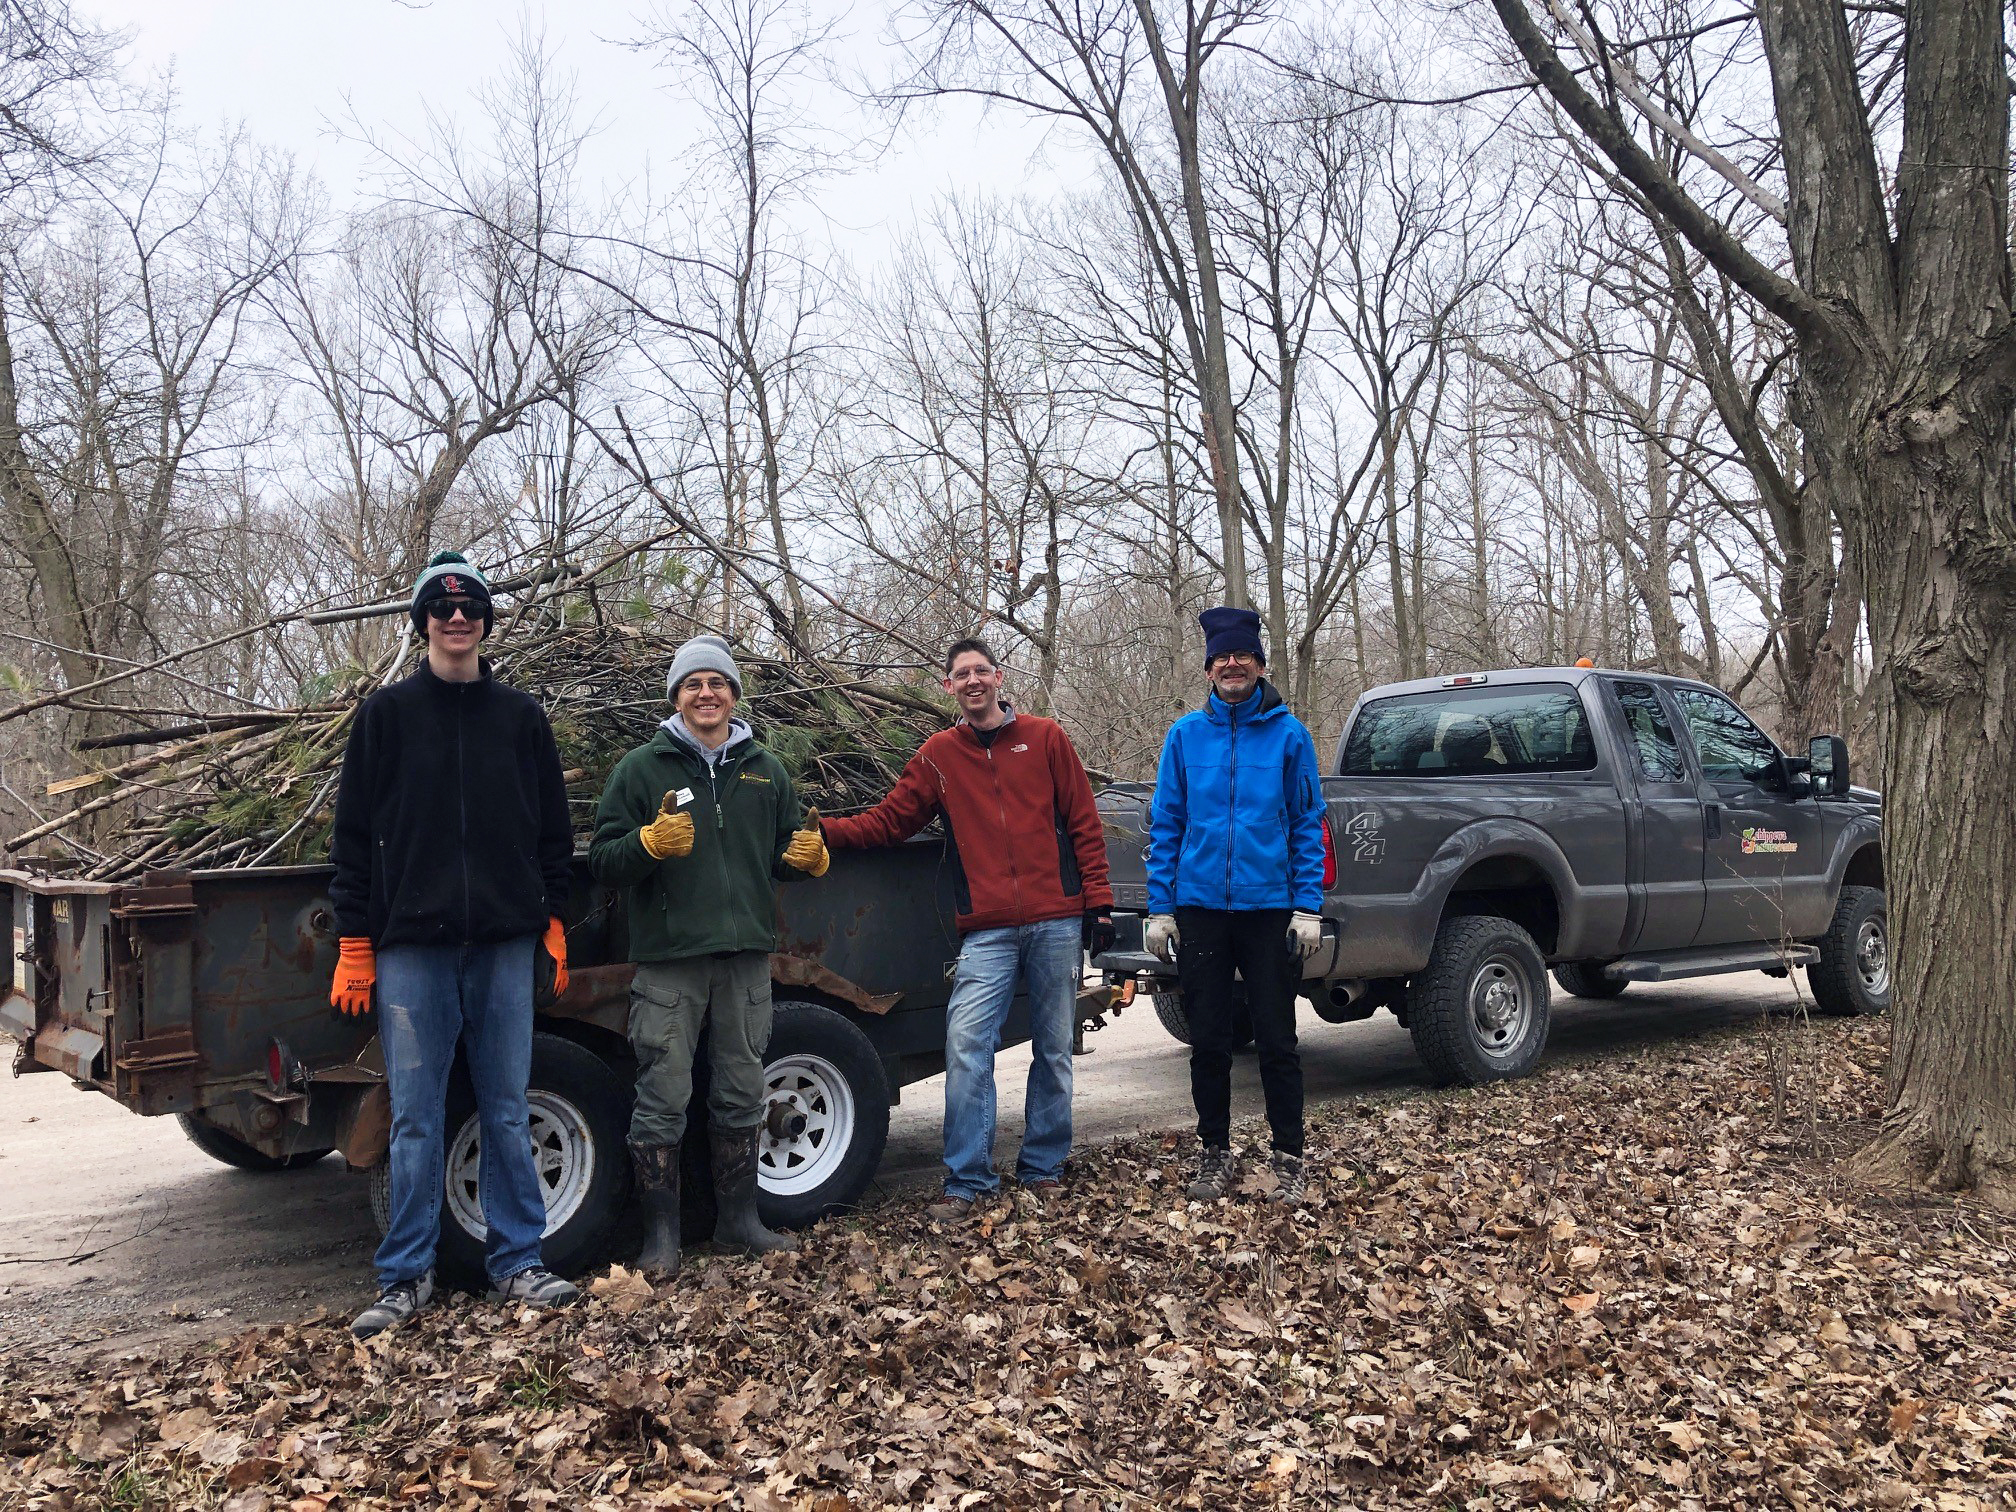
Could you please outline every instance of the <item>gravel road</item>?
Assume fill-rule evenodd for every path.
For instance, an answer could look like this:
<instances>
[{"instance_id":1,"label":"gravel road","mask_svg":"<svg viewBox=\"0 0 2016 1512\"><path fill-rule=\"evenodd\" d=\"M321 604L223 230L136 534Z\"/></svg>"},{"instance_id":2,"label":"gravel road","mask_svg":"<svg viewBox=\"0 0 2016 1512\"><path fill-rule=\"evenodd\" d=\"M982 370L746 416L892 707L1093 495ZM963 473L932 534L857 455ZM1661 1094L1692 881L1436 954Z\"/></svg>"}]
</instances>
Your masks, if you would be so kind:
<instances>
[{"instance_id":1,"label":"gravel road","mask_svg":"<svg viewBox=\"0 0 2016 1512\"><path fill-rule=\"evenodd\" d=\"M173 1119L142 1119L52 1073L0 1082L0 1348L12 1353L108 1356L146 1344L224 1334L254 1323L301 1316L320 1305L347 1314L371 1295L370 1253L375 1244L366 1183L332 1157L311 1168L267 1176L221 1167L188 1143ZM1613 1004L1584 1004L1557 994L1549 1058L1628 1055L1635 1047L1758 1020L1766 1009L1795 999L1787 982L1749 975L1633 989ZM1091 1053L1076 1061L1076 1136L1085 1146L1143 1129L1185 1128L1190 1124L1186 1051L1167 1036L1144 1001L1087 1040ZM1424 1087L1406 1032L1386 1013L1354 1025L1328 1026L1304 1010L1300 1030L1309 1103L1406 1094ZM942 1077L905 1088L877 1180L880 1194L895 1201L936 1186ZM1012 1163L1027 1053L1017 1051L999 1060L1003 1136L996 1158ZM1235 1068L1235 1119L1258 1115L1260 1103L1254 1061L1245 1055Z\"/></svg>"}]
</instances>

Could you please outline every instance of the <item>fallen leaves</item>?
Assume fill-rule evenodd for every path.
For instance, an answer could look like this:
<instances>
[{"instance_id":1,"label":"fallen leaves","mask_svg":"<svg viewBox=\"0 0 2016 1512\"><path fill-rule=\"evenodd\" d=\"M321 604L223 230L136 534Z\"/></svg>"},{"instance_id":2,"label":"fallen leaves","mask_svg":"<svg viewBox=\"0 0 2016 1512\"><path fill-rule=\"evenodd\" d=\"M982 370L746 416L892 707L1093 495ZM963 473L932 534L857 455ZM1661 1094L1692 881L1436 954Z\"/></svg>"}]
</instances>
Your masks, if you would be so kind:
<instances>
[{"instance_id":1,"label":"fallen leaves","mask_svg":"<svg viewBox=\"0 0 2016 1512\"><path fill-rule=\"evenodd\" d=\"M1520 1084L1341 1106L1312 1120L1308 1151L1316 1202L1286 1213L1252 1195L1194 1207L1181 1199L1186 1143L1158 1134L1078 1155L1069 1189L1039 1209L1007 1202L961 1231L931 1228L909 1204L810 1231L801 1254L738 1262L699 1256L663 1287L621 1265L590 1281L583 1306L551 1318L457 1299L361 1349L333 1322L255 1330L213 1347L130 1362L115 1380L0 1362L0 1506L346 1512L405 1507L586 1510L737 1506L761 1512L846 1512L892 1504L928 1507L1510 1506L1883 1508L1962 1512L2016 1506L2016 1300L2006 1230L1971 1209L1897 1203L1854 1191L1773 1122L1753 1038L1739 1033L1601 1063L1552 1067ZM1811 1027L1825 1126L1841 1131L1879 1108L1882 1025Z\"/></svg>"}]
</instances>

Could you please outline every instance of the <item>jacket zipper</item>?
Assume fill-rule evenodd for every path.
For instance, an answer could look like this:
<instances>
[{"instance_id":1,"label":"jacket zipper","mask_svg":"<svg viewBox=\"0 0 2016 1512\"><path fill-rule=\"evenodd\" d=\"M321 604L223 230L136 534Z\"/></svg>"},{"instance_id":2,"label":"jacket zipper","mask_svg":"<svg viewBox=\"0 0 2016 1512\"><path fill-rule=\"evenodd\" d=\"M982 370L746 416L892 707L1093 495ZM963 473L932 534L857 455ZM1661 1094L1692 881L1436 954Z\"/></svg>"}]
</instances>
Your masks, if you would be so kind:
<instances>
[{"instance_id":1,"label":"jacket zipper","mask_svg":"<svg viewBox=\"0 0 2016 1512\"><path fill-rule=\"evenodd\" d=\"M463 943L468 943L473 928L469 866L464 730L467 715L461 706L466 685L457 683L456 688L456 728L458 809L460 824L460 860L464 909Z\"/></svg>"},{"instance_id":2,"label":"jacket zipper","mask_svg":"<svg viewBox=\"0 0 2016 1512\"><path fill-rule=\"evenodd\" d=\"M982 748L989 766L997 800L997 810L1002 836L1006 837L1008 833L1005 805L1005 796L1002 789L998 767L994 761L992 744ZM1008 857L1015 919L1019 925L1022 919L1022 910L1019 884L1019 872L1014 863L1014 850L1012 846L1004 846Z\"/></svg>"},{"instance_id":3,"label":"jacket zipper","mask_svg":"<svg viewBox=\"0 0 2016 1512\"><path fill-rule=\"evenodd\" d=\"M1227 859L1225 871L1225 908L1230 911L1233 907L1232 885L1237 827L1236 821L1238 705L1228 707L1229 734L1228 740L1229 760L1227 847Z\"/></svg>"}]
</instances>

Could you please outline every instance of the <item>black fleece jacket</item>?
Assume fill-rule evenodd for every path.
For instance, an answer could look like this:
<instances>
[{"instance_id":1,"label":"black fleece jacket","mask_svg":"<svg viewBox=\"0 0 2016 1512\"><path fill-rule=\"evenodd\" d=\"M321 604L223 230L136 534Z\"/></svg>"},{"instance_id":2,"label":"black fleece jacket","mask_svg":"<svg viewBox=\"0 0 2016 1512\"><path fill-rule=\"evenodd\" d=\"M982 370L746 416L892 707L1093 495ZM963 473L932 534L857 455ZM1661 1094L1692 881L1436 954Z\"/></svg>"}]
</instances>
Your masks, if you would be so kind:
<instances>
[{"instance_id":1,"label":"black fleece jacket","mask_svg":"<svg viewBox=\"0 0 2016 1512\"><path fill-rule=\"evenodd\" d=\"M340 936L367 936L376 946L492 943L542 932L550 915L560 913L569 889L573 836L557 749L544 712L532 697L494 681L486 661L479 681L444 682L423 659L418 671L368 697L358 713L340 776L331 854L336 873L330 889Z\"/></svg>"}]
</instances>

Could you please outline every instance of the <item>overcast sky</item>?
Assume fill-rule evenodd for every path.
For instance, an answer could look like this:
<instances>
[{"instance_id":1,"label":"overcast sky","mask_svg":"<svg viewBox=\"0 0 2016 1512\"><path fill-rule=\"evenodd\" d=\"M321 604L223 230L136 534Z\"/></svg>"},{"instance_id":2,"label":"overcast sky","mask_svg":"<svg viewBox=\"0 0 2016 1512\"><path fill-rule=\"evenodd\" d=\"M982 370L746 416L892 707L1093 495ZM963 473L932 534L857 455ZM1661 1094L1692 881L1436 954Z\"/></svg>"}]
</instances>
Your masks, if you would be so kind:
<instances>
[{"instance_id":1,"label":"overcast sky","mask_svg":"<svg viewBox=\"0 0 2016 1512\"><path fill-rule=\"evenodd\" d=\"M330 134L330 125L353 109L365 122L417 133L428 111L472 115L470 91L504 67L513 38L527 19L542 30L563 66L577 73L582 99L606 126L590 161L612 181L630 180L649 162L674 162L695 128L692 110L648 59L606 41L632 35L649 0L573 0L563 5L516 7L491 0L78 0L78 10L133 33L130 62L145 73L173 69L189 124L242 121L256 139L290 150L318 172L339 204L355 191L364 156ZM828 189L824 200L837 243L859 262L873 260L892 229L912 221L939 195L956 190L1015 195L1033 180L1043 194L1087 171L1069 142L1046 144L1031 126L999 111L984 117L959 104L900 134L879 163ZM891 65L883 35L886 0L865 0L845 13L836 62L853 72L884 73ZM876 122L835 120L868 136ZM829 100L827 109L844 116L846 106Z\"/></svg>"}]
</instances>

